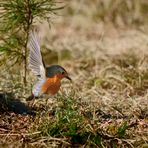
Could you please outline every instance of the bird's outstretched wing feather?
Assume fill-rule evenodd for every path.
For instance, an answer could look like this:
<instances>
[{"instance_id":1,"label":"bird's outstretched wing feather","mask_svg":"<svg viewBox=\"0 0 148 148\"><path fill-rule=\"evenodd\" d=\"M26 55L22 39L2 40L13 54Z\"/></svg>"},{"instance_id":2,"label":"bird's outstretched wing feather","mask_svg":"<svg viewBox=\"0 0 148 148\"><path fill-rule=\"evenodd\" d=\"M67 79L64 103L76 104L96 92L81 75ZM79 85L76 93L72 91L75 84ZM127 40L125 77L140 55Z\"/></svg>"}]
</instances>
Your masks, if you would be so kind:
<instances>
[{"instance_id":1,"label":"bird's outstretched wing feather","mask_svg":"<svg viewBox=\"0 0 148 148\"><path fill-rule=\"evenodd\" d=\"M43 63L42 56L40 50L40 46L38 37L36 32L34 31L32 31L30 35L29 42L30 53L29 56L29 68L31 69L34 74L34 75L38 76L38 80L34 86L33 89L33 91L32 91L35 96L39 96L41 89L42 85L45 81L46 79L45 72L45 68Z\"/></svg>"},{"instance_id":2,"label":"bird's outstretched wing feather","mask_svg":"<svg viewBox=\"0 0 148 148\"><path fill-rule=\"evenodd\" d=\"M32 71L36 76L45 77L45 68L43 63L42 56L40 50L39 40L36 32L34 31L32 31L30 35L29 46L30 50L29 59L29 66Z\"/></svg>"}]
</instances>

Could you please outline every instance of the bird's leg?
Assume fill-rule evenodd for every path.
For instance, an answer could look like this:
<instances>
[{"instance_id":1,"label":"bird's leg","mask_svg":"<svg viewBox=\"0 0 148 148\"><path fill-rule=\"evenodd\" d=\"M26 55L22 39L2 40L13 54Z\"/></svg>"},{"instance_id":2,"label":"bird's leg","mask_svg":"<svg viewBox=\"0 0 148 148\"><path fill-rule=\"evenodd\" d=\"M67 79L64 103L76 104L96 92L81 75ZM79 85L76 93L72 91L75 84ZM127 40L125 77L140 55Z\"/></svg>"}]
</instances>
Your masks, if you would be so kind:
<instances>
[{"instance_id":1,"label":"bird's leg","mask_svg":"<svg viewBox=\"0 0 148 148\"><path fill-rule=\"evenodd\" d=\"M48 102L48 97L45 98L46 106Z\"/></svg>"}]
</instances>

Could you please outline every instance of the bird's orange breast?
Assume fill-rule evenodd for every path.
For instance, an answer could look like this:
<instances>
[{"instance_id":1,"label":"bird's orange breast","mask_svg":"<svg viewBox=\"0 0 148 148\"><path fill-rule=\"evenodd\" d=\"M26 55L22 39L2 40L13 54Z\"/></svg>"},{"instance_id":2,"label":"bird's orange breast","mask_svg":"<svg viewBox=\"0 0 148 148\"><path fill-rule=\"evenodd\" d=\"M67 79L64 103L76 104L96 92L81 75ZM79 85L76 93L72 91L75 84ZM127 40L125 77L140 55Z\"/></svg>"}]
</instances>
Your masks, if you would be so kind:
<instances>
[{"instance_id":1,"label":"bird's orange breast","mask_svg":"<svg viewBox=\"0 0 148 148\"><path fill-rule=\"evenodd\" d=\"M47 79L43 85L42 88L42 93L45 94L49 94L54 95L59 91L61 84L60 79L57 75L51 78L47 78Z\"/></svg>"}]
</instances>

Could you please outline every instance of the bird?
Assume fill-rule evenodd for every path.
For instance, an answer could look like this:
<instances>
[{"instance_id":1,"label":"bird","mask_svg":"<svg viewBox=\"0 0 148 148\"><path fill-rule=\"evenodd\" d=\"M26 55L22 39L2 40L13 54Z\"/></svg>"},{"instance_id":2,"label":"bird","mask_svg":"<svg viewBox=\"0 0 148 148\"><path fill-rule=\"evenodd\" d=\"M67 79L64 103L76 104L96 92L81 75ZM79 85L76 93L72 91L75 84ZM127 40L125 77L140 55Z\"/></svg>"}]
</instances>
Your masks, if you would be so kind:
<instances>
[{"instance_id":1,"label":"bird","mask_svg":"<svg viewBox=\"0 0 148 148\"><path fill-rule=\"evenodd\" d=\"M34 85L32 89L32 96L33 98L37 98L45 94L53 96L59 92L61 85L61 81L64 77L65 78L71 81L73 80L70 78L68 73L62 66L58 65L53 65L46 67L41 53L41 49L39 40L39 36L37 35L37 31L33 30L32 30L29 37L29 46L28 46L30 50L29 55L29 67L34 75L35 76L37 77L37 81Z\"/></svg>"}]
</instances>

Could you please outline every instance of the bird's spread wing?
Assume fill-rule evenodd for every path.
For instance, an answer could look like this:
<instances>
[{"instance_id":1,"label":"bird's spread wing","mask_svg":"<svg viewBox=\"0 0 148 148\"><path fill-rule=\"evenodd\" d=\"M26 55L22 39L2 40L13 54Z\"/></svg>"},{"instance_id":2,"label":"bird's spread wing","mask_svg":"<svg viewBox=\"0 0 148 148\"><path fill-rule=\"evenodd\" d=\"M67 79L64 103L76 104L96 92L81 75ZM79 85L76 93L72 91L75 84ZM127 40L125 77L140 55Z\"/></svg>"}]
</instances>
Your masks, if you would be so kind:
<instances>
[{"instance_id":1,"label":"bird's spread wing","mask_svg":"<svg viewBox=\"0 0 148 148\"><path fill-rule=\"evenodd\" d=\"M32 31L30 35L29 42L30 53L29 56L29 67L32 71L34 74L34 75L38 76L38 80L36 84L34 85L33 90L33 94L36 96L38 96L41 90L42 85L45 81L46 78L45 73L45 68L43 63L42 56L40 50L39 40L36 32L34 31Z\"/></svg>"},{"instance_id":2,"label":"bird's spread wing","mask_svg":"<svg viewBox=\"0 0 148 148\"><path fill-rule=\"evenodd\" d=\"M34 31L32 31L30 35L29 46L30 50L29 59L29 66L32 71L36 76L45 77L45 68L43 63L42 56L40 50L39 40L36 32Z\"/></svg>"}]
</instances>

